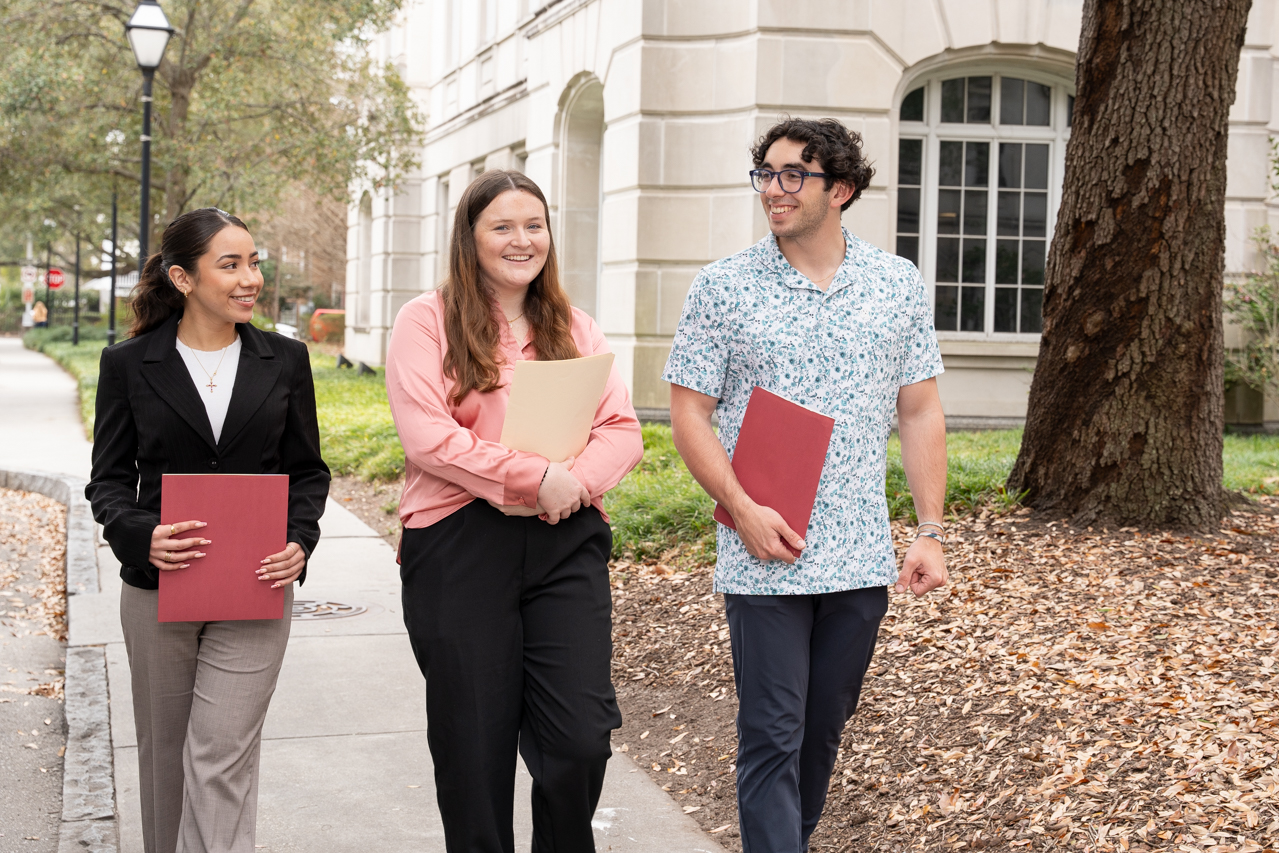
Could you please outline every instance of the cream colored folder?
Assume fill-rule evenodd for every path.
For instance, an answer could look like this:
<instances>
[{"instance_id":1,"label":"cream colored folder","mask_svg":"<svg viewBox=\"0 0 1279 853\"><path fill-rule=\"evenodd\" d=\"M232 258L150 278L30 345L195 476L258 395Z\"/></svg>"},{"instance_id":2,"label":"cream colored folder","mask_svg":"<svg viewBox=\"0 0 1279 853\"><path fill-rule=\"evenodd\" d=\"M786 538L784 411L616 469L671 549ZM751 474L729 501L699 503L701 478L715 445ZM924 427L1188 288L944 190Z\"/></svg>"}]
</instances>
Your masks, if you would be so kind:
<instances>
[{"instance_id":1,"label":"cream colored folder","mask_svg":"<svg viewBox=\"0 0 1279 853\"><path fill-rule=\"evenodd\" d=\"M614 361L614 354L606 353L596 356L554 361L519 361L515 364L508 405L500 441L508 448L536 453L553 462L561 462L580 453L586 446L591 428Z\"/></svg>"}]
</instances>

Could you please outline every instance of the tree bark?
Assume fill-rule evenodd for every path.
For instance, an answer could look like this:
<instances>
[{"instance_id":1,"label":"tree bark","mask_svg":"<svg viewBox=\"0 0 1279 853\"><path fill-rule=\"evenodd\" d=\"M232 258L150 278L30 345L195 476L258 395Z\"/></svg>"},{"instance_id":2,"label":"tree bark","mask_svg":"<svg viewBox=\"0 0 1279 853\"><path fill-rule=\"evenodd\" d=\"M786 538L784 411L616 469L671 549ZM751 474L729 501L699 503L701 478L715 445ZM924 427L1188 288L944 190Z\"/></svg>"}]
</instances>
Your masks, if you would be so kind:
<instances>
[{"instance_id":1,"label":"tree bark","mask_svg":"<svg viewBox=\"0 0 1279 853\"><path fill-rule=\"evenodd\" d=\"M1043 332L1022 445L1007 486L1038 510L1068 514L1078 522L1101 520L1151 527L1201 529L1219 522L1228 501L1222 484L1224 207L1228 121L1251 0L1086 0L1077 66L1077 96L1066 157L1064 188L1046 274Z\"/></svg>"}]
</instances>

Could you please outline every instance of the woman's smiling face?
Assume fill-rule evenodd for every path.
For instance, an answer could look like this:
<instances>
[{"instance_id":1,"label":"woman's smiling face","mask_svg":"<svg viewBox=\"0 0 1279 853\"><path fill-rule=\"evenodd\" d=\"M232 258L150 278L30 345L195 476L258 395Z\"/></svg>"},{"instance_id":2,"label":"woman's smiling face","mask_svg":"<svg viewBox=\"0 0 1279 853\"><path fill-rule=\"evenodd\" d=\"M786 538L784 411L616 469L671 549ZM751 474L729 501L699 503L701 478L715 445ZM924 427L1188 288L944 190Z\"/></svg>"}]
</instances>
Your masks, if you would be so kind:
<instances>
[{"instance_id":1,"label":"woman's smiling face","mask_svg":"<svg viewBox=\"0 0 1279 853\"><path fill-rule=\"evenodd\" d=\"M230 225L217 233L210 241L207 252L200 256L195 274L177 267L170 268L170 277L176 286L186 294L186 312L195 312L210 320L234 323L247 323L251 321L255 302L264 285L264 279L258 265L258 253L251 235L242 228Z\"/></svg>"},{"instance_id":2,"label":"woman's smiling face","mask_svg":"<svg viewBox=\"0 0 1279 853\"><path fill-rule=\"evenodd\" d=\"M508 190L495 197L479 216L474 226L474 234L480 270L484 283L496 293L524 291L542 270L549 252L551 240L543 204L534 195L518 190Z\"/></svg>"}]
</instances>

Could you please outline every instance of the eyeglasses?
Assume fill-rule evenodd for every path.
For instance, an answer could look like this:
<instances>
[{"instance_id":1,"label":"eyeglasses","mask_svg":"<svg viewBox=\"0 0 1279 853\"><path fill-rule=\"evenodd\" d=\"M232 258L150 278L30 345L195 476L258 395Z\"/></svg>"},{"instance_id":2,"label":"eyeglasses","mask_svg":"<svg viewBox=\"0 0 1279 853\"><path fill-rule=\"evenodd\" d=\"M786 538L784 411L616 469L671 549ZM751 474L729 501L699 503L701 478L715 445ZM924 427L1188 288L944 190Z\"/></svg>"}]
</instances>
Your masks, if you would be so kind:
<instances>
[{"instance_id":1,"label":"eyeglasses","mask_svg":"<svg viewBox=\"0 0 1279 853\"><path fill-rule=\"evenodd\" d=\"M749 172L754 189L758 192L765 192L771 186L774 176L778 177L782 191L788 193L795 193L801 190L806 177L814 177L825 178L829 176L825 173L803 171L792 169L784 169L776 172L766 169L757 169Z\"/></svg>"}]
</instances>

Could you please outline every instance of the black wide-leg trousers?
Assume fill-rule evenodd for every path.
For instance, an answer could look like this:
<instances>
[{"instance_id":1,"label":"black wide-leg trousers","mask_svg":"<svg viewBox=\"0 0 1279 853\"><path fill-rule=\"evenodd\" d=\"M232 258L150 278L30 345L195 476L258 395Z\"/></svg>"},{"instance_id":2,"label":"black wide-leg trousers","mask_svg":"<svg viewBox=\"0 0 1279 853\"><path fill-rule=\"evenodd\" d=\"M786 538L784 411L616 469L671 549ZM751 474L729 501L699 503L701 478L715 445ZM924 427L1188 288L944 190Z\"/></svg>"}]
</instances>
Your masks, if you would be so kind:
<instances>
[{"instance_id":1,"label":"black wide-leg trousers","mask_svg":"<svg viewBox=\"0 0 1279 853\"><path fill-rule=\"evenodd\" d=\"M738 720L737 786L740 830L744 853L800 853L808 850L808 840L820 820L844 725L853 716L888 602L886 587L812 595L725 595L739 707Z\"/></svg>"},{"instance_id":2,"label":"black wide-leg trousers","mask_svg":"<svg viewBox=\"0 0 1279 853\"><path fill-rule=\"evenodd\" d=\"M449 853L514 853L513 810L517 747L532 777L533 853L575 853L595 850L591 824L611 752L610 732L622 723L611 681L611 598L607 568L612 532L597 510L587 507L553 526L537 518L509 517L479 499L429 527L404 530L401 550L404 617L412 648L426 680L428 741L434 763L437 796Z\"/></svg>"}]
</instances>

